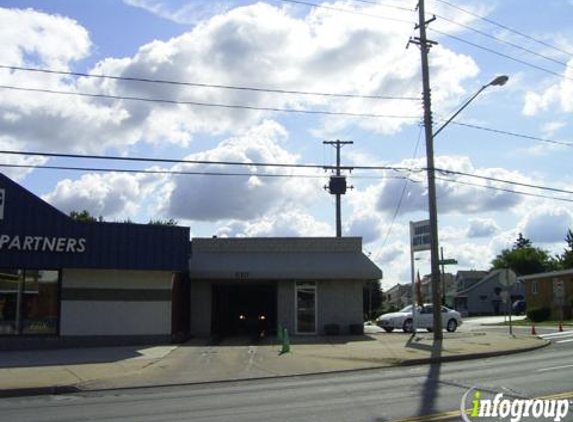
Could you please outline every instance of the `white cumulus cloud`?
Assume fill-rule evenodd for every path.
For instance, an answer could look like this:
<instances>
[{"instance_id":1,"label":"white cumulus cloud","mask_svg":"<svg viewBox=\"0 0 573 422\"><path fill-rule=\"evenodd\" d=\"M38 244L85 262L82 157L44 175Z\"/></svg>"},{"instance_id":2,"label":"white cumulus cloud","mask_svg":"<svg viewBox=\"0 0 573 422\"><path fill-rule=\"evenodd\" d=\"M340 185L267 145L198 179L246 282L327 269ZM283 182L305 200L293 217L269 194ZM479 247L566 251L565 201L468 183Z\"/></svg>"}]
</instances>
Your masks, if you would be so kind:
<instances>
[{"instance_id":1,"label":"white cumulus cloud","mask_svg":"<svg viewBox=\"0 0 573 422\"><path fill-rule=\"evenodd\" d=\"M493 219L489 218L471 218L468 220L467 237L472 238L488 237L493 235L497 233L500 229L497 223Z\"/></svg>"},{"instance_id":2,"label":"white cumulus cloud","mask_svg":"<svg viewBox=\"0 0 573 422\"><path fill-rule=\"evenodd\" d=\"M263 217L246 222L242 221L233 221L219 228L217 235L221 237L332 237L334 233L334 228L328 224L318 220L311 215L299 209L294 208L267 215Z\"/></svg>"},{"instance_id":3,"label":"white cumulus cloud","mask_svg":"<svg viewBox=\"0 0 573 422\"><path fill-rule=\"evenodd\" d=\"M321 180L287 177L275 177L282 175L294 175L301 172L293 169L258 166L254 165L247 167L234 167L235 172L247 174L249 176L173 176L167 188L164 200L164 210L166 214L182 219L201 221L214 221L230 219L243 220L259 218L272 211L276 211L286 204L296 203L306 203L314 196L309 193L321 192ZM248 162L253 163L289 163L294 164L298 161L298 157L288 152L280 143L286 142L287 133L282 126L272 121L266 121L241 135L227 139L213 149L188 156L187 160ZM177 171L218 172L229 173L229 167L215 164L204 165L182 164L173 168Z\"/></svg>"},{"instance_id":4,"label":"white cumulus cloud","mask_svg":"<svg viewBox=\"0 0 573 422\"><path fill-rule=\"evenodd\" d=\"M573 212L567 208L560 206L554 206L542 205L536 207L526 214L522 220L518 225L519 231L534 242L545 243L555 243L563 241L568 230L573 227Z\"/></svg>"},{"instance_id":5,"label":"white cumulus cloud","mask_svg":"<svg viewBox=\"0 0 573 422\"><path fill-rule=\"evenodd\" d=\"M140 207L155 189L161 178L153 175L137 174L106 173L108 174L87 174L76 180L65 179L58 182L54 190L42 198L65 213L87 210L91 214L97 217L101 216L107 219L131 219L138 211Z\"/></svg>"}]
</instances>

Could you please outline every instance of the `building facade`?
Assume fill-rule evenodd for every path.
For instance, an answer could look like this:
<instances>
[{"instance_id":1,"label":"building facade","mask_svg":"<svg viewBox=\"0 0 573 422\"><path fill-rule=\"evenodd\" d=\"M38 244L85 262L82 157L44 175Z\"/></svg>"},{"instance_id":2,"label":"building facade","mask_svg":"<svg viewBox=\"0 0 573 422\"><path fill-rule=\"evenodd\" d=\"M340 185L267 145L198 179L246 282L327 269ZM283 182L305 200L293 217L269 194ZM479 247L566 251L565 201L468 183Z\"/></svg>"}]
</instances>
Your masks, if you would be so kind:
<instances>
[{"instance_id":1,"label":"building facade","mask_svg":"<svg viewBox=\"0 0 573 422\"><path fill-rule=\"evenodd\" d=\"M75 221L0 174L1 210L0 217L0 336L5 340L0 345L29 344L80 345L97 343L118 344L135 341L169 341L171 337L172 289L174 275L188 270L189 229L181 227Z\"/></svg>"},{"instance_id":2,"label":"building facade","mask_svg":"<svg viewBox=\"0 0 573 422\"><path fill-rule=\"evenodd\" d=\"M397 284L386 291L385 296L384 307L386 311L397 311L412 303L412 284Z\"/></svg>"},{"instance_id":3,"label":"building facade","mask_svg":"<svg viewBox=\"0 0 573 422\"><path fill-rule=\"evenodd\" d=\"M468 284L462 283L457 287L470 286L456 292L454 300L454 308L464 316L493 315L500 315L508 313L513 302L519 299L523 299L523 285L519 282L506 287L507 271L499 268L498 270L492 270L479 280ZM506 295L506 299L504 301L504 295Z\"/></svg>"},{"instance_id":4,"label":"building facade","mask_svg":"<svg viewBox=\"0 0 573 422\"><path fill-rule=\"evenodd\" d=\"M287 328L290 334L324 334L327 326L339 326L339 333L349 333L352 326L363 325L362 287L364 282L381 279L382 273L362 252L361 238L195 239L190 243L189 227L77 221L59 211L0 173L0 349L146 343L163 343L183 340L191 336L273 334L280 328Z\"/></svg>"},{"instance_id":5,"label":"building facade","mask_svg":"<svg viewBox=\"0 0 573 422\"><path fill-rule=\"evenodd\" d=\"M549 272L518 277L523 281L525 288L525 300L527 304L527 309L538 309L545 308L550 309L550 319L557 320L569 319L572 315L573 299L573 269L568 270Z\"/></svg>"},{"instance_id":6,"label":"building facade","mask_svg":"<svg viewBox=\"0 0 573 422\"><path fill-rule=\"evenodd\" d=\"M285 328L294 335L321 334L328 332L328 326L336 327L339 333L351 333L351 326L363 325L363 306L362 289L365 282L382 279L382 273L362 252L361 238L242 238L226 239L209 238L205 239L193 239L189 277L191 281L191 334L201 336L268 332L272 334L279 328Z\"/></svg>"}]
</instances>

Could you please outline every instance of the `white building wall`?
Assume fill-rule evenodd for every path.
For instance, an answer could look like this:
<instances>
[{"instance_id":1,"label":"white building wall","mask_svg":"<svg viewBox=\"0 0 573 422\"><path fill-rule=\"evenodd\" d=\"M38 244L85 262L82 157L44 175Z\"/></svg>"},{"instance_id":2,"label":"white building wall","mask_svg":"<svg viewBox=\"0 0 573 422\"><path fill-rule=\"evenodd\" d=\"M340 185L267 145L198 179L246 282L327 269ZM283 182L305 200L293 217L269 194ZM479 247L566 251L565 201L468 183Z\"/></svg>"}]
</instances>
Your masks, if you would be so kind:
<instances>
[{"instance_id":1,"label":"white building wall","mask_svg":"<svg viewBox=\"0 0 573 422\"><path fill-rule=\"evenodd\" d=\"M364 282L360 281L334 280L328 280L318 282L317 295L317 307L318 333L324 333L324 329L327 324L339 324L341 334L348 334L350 325L355 324L362 325L364 320L362 291Z\"/></svg>"},{"instance_id":2,"label":"white building wall","mask_svg":"<svg viewBox=\"0 0 573 422\"><path fill-rule=\"evenodd\" d=\"M105 336L128 335L171 335L171 302L119 302L95 301L91 302L85 301L62 301L60 335L65 336Z\"/></svg>"},{"instance_id":3,"label":"white building wall","mask_svg":"<svg viewBox=\"0 0 573 422\"><path fill-rule=\"evenodd\" d=\"M104 336L171 335L171 285L172 273L163 271L136 271L77 269L67 269L62 272L62 293L60 327L60 336Z\"/></svg>"}]
</instances>

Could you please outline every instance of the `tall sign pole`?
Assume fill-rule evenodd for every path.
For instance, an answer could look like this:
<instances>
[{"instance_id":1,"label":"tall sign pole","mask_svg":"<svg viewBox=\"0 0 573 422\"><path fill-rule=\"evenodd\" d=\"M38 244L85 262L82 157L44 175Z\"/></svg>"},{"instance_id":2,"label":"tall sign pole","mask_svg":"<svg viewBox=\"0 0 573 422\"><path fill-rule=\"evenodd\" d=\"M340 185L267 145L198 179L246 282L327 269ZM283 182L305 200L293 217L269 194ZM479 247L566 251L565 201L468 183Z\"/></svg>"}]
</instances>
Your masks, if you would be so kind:
<instances>
[{"instance_id":1,"label":"tall sign pole","mask_svg":"<svg viewBox=\"0 0 573 422\"><path fill-rule=\"evenodd\" d=\"M342 235L341 201L341 195L345 194L347 189L346 176L341 174L341 161L340 154L342 146L349 144L353 144L353 141L343 141L338 140L334 141L323 141L323 144L328 144L334 146L336 149L336 168L335 175L330 177L329 185L324 187L332 194L335 195L336 201L336 237L341 237Z\"/></svg>"},{"instance_id":2,"label":"tall sign pole","mask_svg":"<svg viewBox=\"0 0 573 422\"><path fill-rule=\"evenodd\" d=\"M414 253L420 251L426 251L430 249L430 227L429 220L422 220L424 221L410 222L410 238L411 264L412 296L411 304L412 302L413 326L413 333L416 333L418 322L417 310L418 306L417 294L419 286L416 284L420 281L415 279L415 262Z\"/></svg>"},{"instance_id":3,"label":"tall sign pole","mask_svg":"<svg viewBox=\"0 0 573 422\"><path fill-rule=\"evenodd\" d=\"M443 339L441 313L441 293L439 259L439 251L436 196L434 155L433 142L433 129L431 105L431 94L428 55L429 50L435 42L428 40L426 34L426 25L436 18L435 17L428 21L425 20L425 9L424 0L419 0L418 8L419 16L419 38L414 41L420 45L423 89L424 123L425 131L426 147L428 190L429 212L431 245L430 249L431 259L432 294L433 314L433 324L434 340L438 341Z\"/></svg>"}]
</instances>

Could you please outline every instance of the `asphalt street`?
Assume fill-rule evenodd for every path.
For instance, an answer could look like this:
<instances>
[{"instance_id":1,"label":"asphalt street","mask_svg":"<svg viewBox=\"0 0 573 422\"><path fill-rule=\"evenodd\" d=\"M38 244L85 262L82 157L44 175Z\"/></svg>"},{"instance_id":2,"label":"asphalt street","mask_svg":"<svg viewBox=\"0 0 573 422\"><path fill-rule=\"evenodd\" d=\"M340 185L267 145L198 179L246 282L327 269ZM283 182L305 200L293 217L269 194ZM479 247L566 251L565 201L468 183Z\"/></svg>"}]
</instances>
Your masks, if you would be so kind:
<instances>
[{"instance_id":1,"label":"asphalt street","mask_svg":"<svg viewBox=\"0 0 573 422\"><path fill-rule=\"evenodd\" d=\"M541 329L547 332L553 344L538 351L474 361L361 371L357 372L253 381L218 383L190 386L105 391L55 396L24 397L0 400L1 421L51 421L55 422L92 420L99 421L235 421L241 422L268 421L359 422L461 420L458 412L464 393L473 387L490 394L500 392L509 398L533 398L557 395L573 399L573 342L559 342L573 339L573 332L557 333L555 329ZM573 420L573 406L567 420Z\"/></svg>"}]
</instances>

